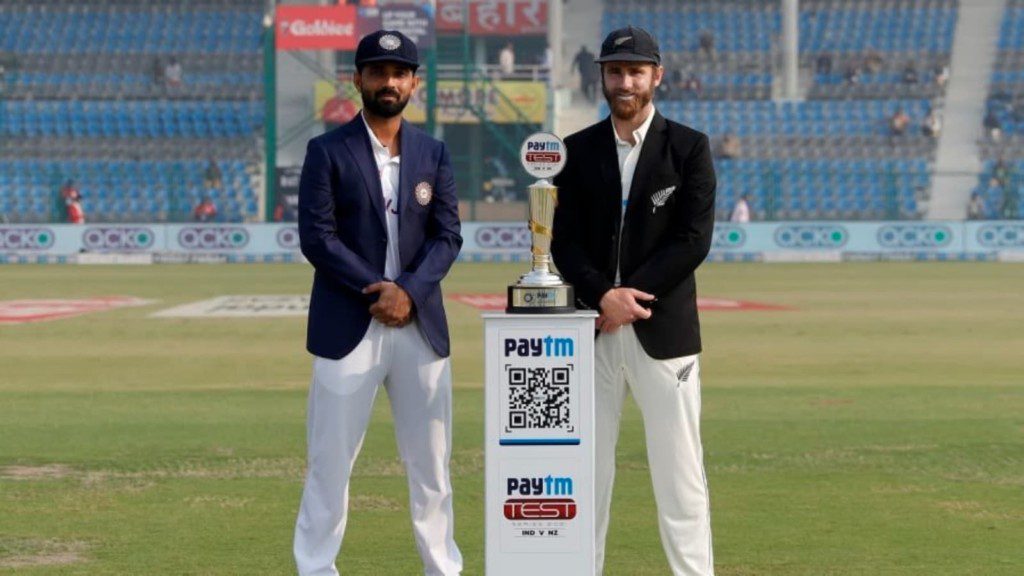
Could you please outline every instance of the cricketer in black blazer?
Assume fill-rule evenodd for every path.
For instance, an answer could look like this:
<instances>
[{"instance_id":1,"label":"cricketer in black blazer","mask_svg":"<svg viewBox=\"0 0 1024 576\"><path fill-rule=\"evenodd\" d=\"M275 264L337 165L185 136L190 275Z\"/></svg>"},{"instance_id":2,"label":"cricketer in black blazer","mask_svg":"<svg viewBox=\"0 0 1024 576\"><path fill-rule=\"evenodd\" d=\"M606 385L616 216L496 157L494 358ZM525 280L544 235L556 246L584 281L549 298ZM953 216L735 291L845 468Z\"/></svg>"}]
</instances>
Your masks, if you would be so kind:
<instances>
[{"instance_id":1,"label":"cricketer in black blazer","mask_svg":"<svg viewBox=\"0 0 1024 576\"><path fill-rule=\"evenodd\" d=\"M630 191L623 228L620 232L622 186L611 117L566 138L567 160L564 170L553 181L559 189L551 249L557 269L575 288L577 307L598 310L601 297L614 286L618 260L621 256L621 285L653 294L657 299L650 304L651 318L633 322L635 332L647 355L659 360L697 354L701 349L694 272L710 251L713 230L716 181L708 138L705 134L666 119L656 111L642 146ZM617 250L621 231L621 248Z\"/></svg>"}]
</instances>

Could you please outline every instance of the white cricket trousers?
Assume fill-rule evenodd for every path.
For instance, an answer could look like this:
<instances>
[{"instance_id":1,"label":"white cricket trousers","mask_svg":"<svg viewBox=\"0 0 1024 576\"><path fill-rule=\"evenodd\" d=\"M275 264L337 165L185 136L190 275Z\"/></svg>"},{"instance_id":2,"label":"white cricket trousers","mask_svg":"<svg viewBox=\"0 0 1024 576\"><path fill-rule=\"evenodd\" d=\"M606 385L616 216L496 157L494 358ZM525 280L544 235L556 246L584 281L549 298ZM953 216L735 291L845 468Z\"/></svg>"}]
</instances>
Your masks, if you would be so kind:
<instances>
[{"instance_id":1,"label":"white cricket trousers","mask_svg":"<svg viewBox=\"0 0 1024 576\"><path fill-rule=\"evenodd\" d=\"M623 404L628 386L643 415L649 466L658 513L661 541L673 575L678 576L713 576L713 562L709 496L704 470L700 430L700 413L701 409L699 356L695 355L664 360L656 360L647 355L636 336L632 325L626 325L611 334L599 334L595 344L596 466L596 551L597 575L602 575L615 471L615 453Z\"/></svg>"},{"instance_id":2,"label":"white cricket trousers","mask_svg":"<svg viewBox=\"0 0 1024 576\"><path fill-rule=\"evenodd\" d=\"M307 423L308 469L295 531L294 554L300 576L338 576L335 564L346 528L351 473L363 441L378 388L383 385L390 399L399 454L406 468L414 536L426 576L454 576L462 571L462 558L453 536L452 489L449 476L451 445L451 376L449 359L437 356L414 322L400 328L390 328L372 319L366 334L354 350L339 361L315 357L309 395ZM387 573L387 558L380 558L382 573Z\"/></svg>"}]
</instances>

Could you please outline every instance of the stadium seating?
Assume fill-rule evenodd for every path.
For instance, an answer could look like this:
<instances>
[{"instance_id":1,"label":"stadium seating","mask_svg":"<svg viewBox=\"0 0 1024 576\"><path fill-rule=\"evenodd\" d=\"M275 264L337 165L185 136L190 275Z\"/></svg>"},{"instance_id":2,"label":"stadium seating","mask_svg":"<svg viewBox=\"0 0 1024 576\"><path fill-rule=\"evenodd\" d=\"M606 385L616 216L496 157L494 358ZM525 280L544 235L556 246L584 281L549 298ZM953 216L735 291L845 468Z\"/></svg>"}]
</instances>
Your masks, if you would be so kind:
<instances>
[{"instance_id":1,"label":"stadium seating","mask_svg":"<svg viewBox=\"0 0 1024 576\"><path fill-rule=\"evenodd\" d=\"M219 207L219 220L239 222L259 219L262 204L259 162L264 113L261 70L262 4L241 0L159 0L144 2L129 0L28 0L0 3L0 53L3 57L4 81L0 109L0 139L5 140L0 160L0 220L33 222L64 218L58 190L67 179L76 181L88 222L171 221L190 219L192 208L206 195ZM169 87L162 72L172 57L182 64L182 85ZM206 166L212 158L221 170L221 186L215 188L205 181Z\"/></svg>"},{"instance_id":2,"label":"stadium seating","mask_svg":"<svg viewBox=\"0 0 1024 576\"><path fill-rule=\"evenodd\" d=\"M262 126L263 109L260 102L166 102L149 100L139 101L61 101L7 101L0 105L7 120L0 133L10 136L109 136L158 138L183 136L204 137L226 137L249 136Z\"/></svg>"},{"instance_id":3,"label":"stadium seating","mask_svg":"<svg viewBox=\"0 0 1024 576\"><path fill-rule=\"evenodd\" d=\"M999 175L996 168L998 161L987 161L983 172L979 177L979 184L975 190L981 197L984 204L984 217L994 219L1015 219L1024 218L1024 209L1021 205L1022 195L1024 195L1024 158L1018 158L1014 160L1004 161L1005 173Z\"/></svg>"},{"instance_id":4,"label":"stadium seating","mask_svg":"<svg viewBox=\"0 0 1024 576\"><path fill-rule=\"evenodd\" d=\"M730 133L740 136L780 136L785 135L884 136L888 134L888 118L898 109L902 109L913 118L924 118L930 106L926 100L858 100L848 102L826 101L786 102L756 101L668 101L660 105L661 112L669 117L685 119L687 123L710 134L720 135Z\"/></svg>"},{"instance_id":5,"label":"stadium seating","mask_svg":"<svg viewBox=\"0 0 1024 576\"><path fill-rule=\"evenodd\" d=\"M262 14L259 3L238 4L234 9L192 9L184 2L114 3L88 2L27 2L6 3L15 5L0 11L0 50L30 54L43 53L59 56L83 51L84 46L91 52L123 54L174 54L185 48L202 53L231 52L250 52L259 50Z\"/></svg>"},{"instance_id":6,"label":"stadium seating","mask_svg":"<svg viewBox=\"0 0 1024 576\"><path fill-rule=\"evenodd\" d=\"M801 49L810 52L832 51L842 53L859 53L871 49L887 52L919 51L948 53L951 49L957 11L955 0L880 0L853 2L846 0L801 1L800 27ZM713 34L715 50L723 52L769 52L781 30L781 14L778 2L755 2L732 0L679 2L674 0L606 0L605 27L613 30L631 24L643 27L655 34L665 52L698 51L701 32Z\"/></svg>"},{"instance_id":7,"label":"stadium seating","mask_svg":"<svg viewBox=\"0 0 1024 576\"><path fill-rule=\"evenodd\" d=\"M921 124L931 110L941 111L944 87L934 76L948 64L957 16L956 0L807 0L800 2L800 63L805 76L814 79L805 91L807 100L796 102L771 101L783 17L778 2L635 0L605 0L604 32L631 24L647 28L659 38L670 86L659 93L658 108L664 115L710 134L716 147L725 134L739 137L742 151L738 159L716 158L720 184L717 211L725 219L740 194L749 193L755 216L779 219L888 218L920 218L926 209L930 187L930 163L934 156L935 140L922 134ZM907 113L911 122L906 134L892 137L888 119L899 109ZM699 94L675 84L694 74L702 84ZM856 83L848 82L844 73L853 66L860 70ZM914 83L903 75L911 61L918 75ZM701 46L701 36L712 39L713 50ZM828 68L819 67L819 60L827 60Z\"/></svg>"},{"instance_id":8,"label":"stadium seating","mask_svg":"<svg viewBox=\"0 0 1024 576\"><path fill-rule=\"evenodd\" d=\"M173 56L183 65L182 85L173 87L163 83L163 65L169 60L166 56L147 54L132 55L91 53L67 55L58 59L49 54L18 54L17 67L8 73L8 97L15 99L29 98L38 99L90 98L96 99L138 98L193 99L245 99L259 97L262 91L261 56L257 54L207 54L195 53L177 54Z\"/></svg>"},{"instance_id":9,"label":"stadium seating","mask_svg":"<svg viewBox=\"0 0 1024 576\"><path fill-rule=\"evenodd\" d=\"M246 0L23 0L0 3L0 65L5 66L0 96L0 169L0 217L39 221L53 216L55 191L66 178L75 179L85 194L89 220L170 220L187 217L192 202L206 193L215 197L225 220L244 221L259 218L259 169L263 116L260 39L263 3ZM750 193L757 218L919 218L927 206L936 141L920 132L921 122L931 110L942 111L945 86L934 77L949 64L959 4L956 0L803 0L800 4L800 64L804 81L799 102L772 100L780 91L778 56L782 19L779 3L740 0L604 0L603 31L631 24L645 26L659 37L668 78L657 99L662 114L711 134L716 153L725 134L737 136L742 152L734 159L715 154L721 181L718 214L724 218L740 193ZM1008 0L987 107L1001 126L1001 137L980 142L985 168L977 182L989 216L1005 216L1006 200L1024 193L1024 0ZM224 173L223 190L204 190L202 174L209 158L215 158ZM183 63L182 85L171 87L162 82L161 67L172 57ZM892 136L888 121L896 110L904 110L912 120L906 135ZM993 177L999 158L1013 176L1004 183ZM700 90L686 89L681 81L691 74L700 80ZM713 50L702 49L701 36L713 39ZM906 78L907 64L913 63L917 81ZM847 74L857 68L856 83Z\"/></svg>"},{"instance_id":10,"label":"stadium seating","mask_svg":"<svg viewBox=\"0 0 1024 576\"><path fill-rule=\"evenodd\" d=\"M999 133L996 139L988 129L981 145L982 155L985 161L984 171L979 175L978 186L975 191L983 198L985 216L991 218L1024 218L1024 210L1021 206L1021 198L1024 194L1024 0L1008 0L1001 28L996 61L986 108L987 116L991 115L998 123Z\"/></svg>"},{"instance_id":11,"label":"stadium seating","mask_svg":"<svg viewBox=\"0 0 1024 576\"><path fill-rule=\"evenodd\" d=\"M205 186L203 174L207 163L203 161L120 161L110 160L66 161L24 160L0 161L0 213L13 213L21 215L20 221L45 221L51 218L55 209L56 191L72 174L89 222L166 220L170 217L186 215L205 196L211 197L227 220L239 220L238 215L256 211L256 198L245 163L237 160L218 162L222 175L222 188L214 188Z\"/></svg>"},{"instance_id":12,"label":"stadium seating","mask_svg":"<svg viewBox=\"0 0 1024 576\"><path fill-rule=\"evenodd\" d=\"M1010 0L1007 4L1006 12L1002 25L996 67L993 73L988 109L997 117L1000 122L1003 133L1009 136L1024 135L1024 0Z\"/></svg>"},{"instance_id":13,"label":"stadium seating","mask_svg":"<svg viewBox=\"0 0 1024 576\"><path fill-rule=\"evenodd\" d=\"M882 219L887 218L916 219L922 216L929 184L926 160L808 160L778 159L740 160L720 159L715 162L718 173L718 219L728 219L728 210L744 193L750 196L751 209L760 214L771 213L778 219Z\"/></svg>"}]
</instances>

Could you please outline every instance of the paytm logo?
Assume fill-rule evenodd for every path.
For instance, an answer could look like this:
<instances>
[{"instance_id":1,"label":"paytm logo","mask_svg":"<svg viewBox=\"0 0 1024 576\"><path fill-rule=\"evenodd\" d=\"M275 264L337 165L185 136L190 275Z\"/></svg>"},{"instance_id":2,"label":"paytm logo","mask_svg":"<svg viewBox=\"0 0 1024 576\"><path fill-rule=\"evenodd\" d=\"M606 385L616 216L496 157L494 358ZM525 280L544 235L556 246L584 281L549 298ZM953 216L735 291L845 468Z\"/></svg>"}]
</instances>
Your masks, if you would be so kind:
<instances>
[{"instance_id":1,"label":"paytm logo","mask_svg":"<svg viewBox=\"0 0 1024 576\"><path fill-rule=\"evenodd\" d=\"M528 141L526 147L525 159L528 163L551 164L558 164L563 161L563 157L561 153L561 143L552 141Z\"/></svg>"},{"instance_id":2,"label":"paytm logo","mask_svg":"<svg viewBox=\"0 0 1024 576\"><path fill-rule=\"evenodd\" d=\"M527 151L550 152L554 152L561 151L561 142L555 141L537 141L531 140L527 142Z\"/></svg>"},{"instance_id":3,"label":"paytm logo","mask_svg":"<svg viewBox=\"0 0 1024 576\"><path fill-rule=\"evenodd\" d=\"M507 478L507 494L525 496L571 496L573 492L573 480L569 477L556 477L550 475L541 478L535 477Z\"/></svg>"},{"instance_id":4,"label":"paytm logo","mask_svg":"<svg viewBox=\"0 0 1024 576\"><path fill-rule=\"evenodd\" d=\"M574 355L574 342L572 338L557 338L550 335L542 338L505 338L504 343L505 356L536 357L542 356L551 357L569 357Z\"/></svg>"}]
</instances>

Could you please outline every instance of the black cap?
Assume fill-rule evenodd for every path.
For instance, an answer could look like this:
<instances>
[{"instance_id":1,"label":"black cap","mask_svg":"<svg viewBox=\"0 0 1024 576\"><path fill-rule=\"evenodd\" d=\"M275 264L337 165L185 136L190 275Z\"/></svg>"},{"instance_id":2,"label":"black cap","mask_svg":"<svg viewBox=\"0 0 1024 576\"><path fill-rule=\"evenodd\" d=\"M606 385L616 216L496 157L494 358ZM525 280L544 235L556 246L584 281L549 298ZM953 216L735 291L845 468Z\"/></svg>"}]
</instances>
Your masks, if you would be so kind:
<instances>
[{"instance_id":1,"label":"black cap","mask_svg":"<svg viewBox=\"0 0 1024 576\"><path fill-rule=\"evenodd\" d=\"M399 31L389 30L379 30L363 37L358 44L355 57L355 66L360 69L364 64L373 62L390 61L408 65L415 71L419 65L417 48L413 41Z\"/></svg>"},{"instance_id":2,"label":"black cap","mask_svg":"<svg viewBox=\"0 0 1024 576\"><path fill-rule=\"evenodd\" d=\"M660 65L661 58L658 43L650 33L639 27L629 26L613 31L607 36L602 44L599 58L594 61L598 63L614 61L647 62Z\"/></svg>"}]
</instances>

